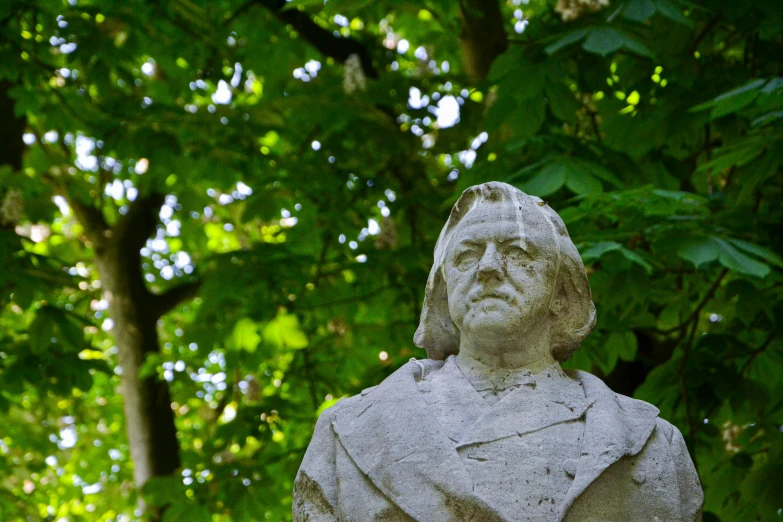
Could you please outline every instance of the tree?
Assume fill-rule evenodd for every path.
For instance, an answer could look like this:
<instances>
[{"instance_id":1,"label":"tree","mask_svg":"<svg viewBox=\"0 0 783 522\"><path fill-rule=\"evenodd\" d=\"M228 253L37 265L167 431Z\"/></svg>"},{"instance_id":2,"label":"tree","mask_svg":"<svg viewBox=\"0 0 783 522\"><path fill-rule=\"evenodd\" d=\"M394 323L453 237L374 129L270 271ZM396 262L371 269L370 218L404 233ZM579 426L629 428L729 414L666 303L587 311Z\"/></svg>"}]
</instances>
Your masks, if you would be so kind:
<instances>
[{"instance_id":1,"label":"tree","mask_svg":"<svg viewBox=\"0 0 783 522\"><path fill-rule=\"evenodd\" d=\"M128 520L132 517L216 521L290 518L290 489L317 415L332 403L378 382L411 356L424 357L411 343L434 244L449 206L467 186L496 178L545 198L562 215L589 269L599 325L568 365L597 373L617 391L653 402L683 431L705 487L707 517L724 521L770 519L781 507L774 485L783 477L783 389L781 216L783 8L778 3L681 2L677 0L478 2L410 4L296 0L113 2L11 0L0 7L0 383L0 511L4 520Z\"/></svg>"}]
</instances>

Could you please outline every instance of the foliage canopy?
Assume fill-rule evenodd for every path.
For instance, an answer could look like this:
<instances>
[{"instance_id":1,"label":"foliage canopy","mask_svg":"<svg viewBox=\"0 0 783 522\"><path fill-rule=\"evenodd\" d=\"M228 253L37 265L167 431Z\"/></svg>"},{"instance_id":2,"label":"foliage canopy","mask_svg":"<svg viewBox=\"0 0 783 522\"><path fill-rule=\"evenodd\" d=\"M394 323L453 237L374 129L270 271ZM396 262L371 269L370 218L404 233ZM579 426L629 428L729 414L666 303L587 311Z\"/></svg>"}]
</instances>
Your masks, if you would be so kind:
<instances>
[{"instance_id":1,"label":"foliage canopy","mask_svg":"<svg viewBox=\"0 0 783 522\"><path fill-rule=\"evenodd\" d=\"M150 518L217 522L290 519L291 485L318 414L336 401L376 383L411 357L425 356L411 345L434 243L451 204L468 185L500 179L544 198L561 214L586 263L598 312L598 327L566 365L593 371L617 391L654 403L684 433L705 488L705 520L765 520L780 516L783 475L783 211L783 70L783 4L775 0L750 2L657 0L530 0L403 3L353 0L170 0L165 1L5 0L0 12L0 520L130 521L142 496Z\"/></svg>"}]
</instances>

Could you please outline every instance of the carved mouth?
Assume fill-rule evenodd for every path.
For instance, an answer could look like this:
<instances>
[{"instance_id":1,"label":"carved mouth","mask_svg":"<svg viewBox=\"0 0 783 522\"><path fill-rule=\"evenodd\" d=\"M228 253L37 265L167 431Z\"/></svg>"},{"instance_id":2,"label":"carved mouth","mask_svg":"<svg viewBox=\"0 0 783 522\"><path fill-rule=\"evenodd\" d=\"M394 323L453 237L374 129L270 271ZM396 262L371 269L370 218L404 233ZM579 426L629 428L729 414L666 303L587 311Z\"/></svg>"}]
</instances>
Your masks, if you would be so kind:
<instances>
[{"instance_id":1,"label":"carved mouth","mask_svg":"<svg viewBox=\"0 0 783 522\"><path fill-rule=\"evenodd\" d=\"M509 296L500 293L491 292L487 293L483 293L476 296L472 298L472 302L476 303L481 302L486 300L495 299L501 300L506 302L509 300Z\"/></svg>"}]
</instances>

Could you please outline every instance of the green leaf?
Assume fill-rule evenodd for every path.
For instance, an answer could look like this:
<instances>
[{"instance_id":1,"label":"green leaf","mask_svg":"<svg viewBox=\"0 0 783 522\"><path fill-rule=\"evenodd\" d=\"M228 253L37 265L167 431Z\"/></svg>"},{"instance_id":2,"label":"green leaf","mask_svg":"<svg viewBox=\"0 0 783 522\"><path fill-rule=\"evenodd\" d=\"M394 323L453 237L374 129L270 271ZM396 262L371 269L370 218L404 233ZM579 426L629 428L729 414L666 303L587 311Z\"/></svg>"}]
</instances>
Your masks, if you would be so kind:
<instances>
[{"instance_id":1,"label":"green leaf","mask_svg":"<svg viewBox=\"0 0 783 522\"><path fill-rule=\"evenodd\" d=\"M523 189L526 193L542 197L553 193L560 189L565 184L567 172L561 163L553 162L541 170L541 172L531 179L524 185Z\"/></svg>"},{"instance_id":2,"label":"green leaf","mask_svg":"<svg viewBox=\"0 0 783 522\"><path fill-rule=\"evenodd\" d=\"M545 48L545 51L549 56L557 52L561 49L572 44L577 42L586 36L588 32L586 29L580 29L568 33L553 44L551 44Z\"/></svg>"},{"instance_id":3,"label":"green leaf","mask_svg":"<svg viewBox=\"0 0 783 522\"><path fill-rule=\"evenodd\" d=\"M511 119L519 104L517 98L509 94L501 94L495 102L490 108L485 119L485 127L489 132L496 130L502 125Z\"/></svg>"},{"instance_id":4,"label":"green leaf","mask_svg":"<svg viewBox=\"0 0 783 522\"><path fill-rule=\"evenodd\" d=\"M544 67L531 65L524 63L520 66L516 67L506 78L504 85L507 89L510 87L510 92L517 100L522 101L537 98L541 99L541 94L544 89L546 77L546 71Z\"/></svg>"},{"instance_id":5,"label":"green leaf","mask_svg":"<svg viewBox=\"0 0 783 522\"><path fill-rule=\"evenodd\" d=\"M490 83L495 84L499 82L511 72L519 66L521 61L524 60L524 56L520 54L519 50L512 47L507 50L499 56L491 65L487 78Z\"/></svg>"},{"instance_id":6,"label":"green leaf","mask_svg":"<svg viewBox=\"0 0 783 522\"><path fill-rule=\"evenodd\" d=\"M260 219L267 220L271 219L279 214L279 203L272 192L266 191L267 192L252 195L245 203L245 215L248 217L259 217Z\"/></svg>"},{"instance_id":7,"label":"green leaf","mask_svg":"<svg viewBox=\"0 0 783 522\"><path fill-rule=\"evenodd\" d=\"M598 259L606 253L618 250L623 246L616 242L604 241L593 245L589 248L581 252L581 256L585 261L589 260Z\"/></svg>"},{"instance_id":8,"label":"green leaf","mask_svg":"<svg viewBox=\"0 0 783 522\"><path fill-rule=\"evenodd\" d=\"M589 52L605 56L617 51L623 47L633 52L646 57L652 57L652 52L645 46L633 38L626 36L615 30L607 27L592 28L587 38L582 45L583 49Z\"/></svg>"},{"instance_id":9,"label":"green leaf","mask_svg":"<svg viewBox=\"0 0 783 522\"><path fill-rule=\"evenodd\" d=\"M255 522L264 518L265 508L263 504L258 497L258 492L247 490L241 496L238 502L231 507L231 514L232 522Z\"/></svg>"},{"instance_id":10,"label":"green leaf","mask_svg":"<svg viewBox=\"0 0 783 522\"><path fill-rule=\"evenodd\" d=\"M42 354L47 352L52 344L52 340L55 336L54 326L57 319L57 310L50 306L43 306L37 312L34 319L29 328L30 336L30 346L33 353Z\"/></svg>"},{"instance_id":11,"label":"green leaf","mask_svg":"<svg viewBox=\"0 0 783 522\"><path fill-rule=\"evenodd\" d=\"M258 328L255 322L248 318L240 318L237 322L232 333L231 339L234 346L240 349L246 350L251 353L255 351L262 337L258 334Z\"/></svg>"},{"instance_id":12,"label":"green leaf","mask_svg":"<svg viewBox=\"0 0 783 522\"><path fill-rule=\"evenodd\" d=\"M316 415L319 416L327 409L333 406L345 397L337 397L325 401L321 404L316 412Z\"/></svg>"},{"instance_id":13,"label":"green leaf","mask_svg":"<svg viewBox=\"0 0 783 522\"><path fill-rule=\"evenodd\" d=\"M541 160L526 166L520 169L506 178L504 180L508 183L515 181L520 178L525 176L531 172L539 169L543 164L548 163L548 160Z\"/></svg>"},{"instance_id":14,"label":"green leaf","mask_svg":"<svg viewBox=\"0 0 783 522\"><path fill-rule=\"evenodd\" d=\"M541 126L544 120L546 111L546 101L541 97L537 97L520 101L511 118L511 125L515 133L515 136L521 139L526 139L534 136Z\"/></svg>"},{"instance_id":15,"label":"green leaf","mask_svg":"<svg viewBox=\"0 0 783 522\"><path fill-rule=\"evenodd\" d=\"M689 27L693 27L693 22L689 19L685 17L680 9L667 0L653 0L654 6L659 13L665 17Z\"/></svg>"},{"instance_id":16,"label":"green leaf","mask_svg":"<svg viewBox=\"0 0 783 522\"><path fill-rule=\"evenodd\" d=\"M714 99L696 106L689 110L693 112L703 110L708 108L712 108L711 119L716 119L720 117L737 111L749 105L759 94L762 87L767 83L767 79L756 79L748 82L737 88L722 94Z\"/></svg>"},{"instance_id":17,"label":"green leaf","mask_svg":"<svg viewBox=\"0 0 783 522\"><path fill-rule=\"evenodd\" d=\"M593 175L601 180L610 184L617 188L622 188L623 184L618 177L608 170L595 163L577 158L569 158L570 162L574 164L576 169L581 169Z\"/></svg>"},{"instance_id":18,"label":"green leaf","mask_svg":"<svg viewBox=\"0 0 783 522\"><path fill-rule=\"evenodd\" d=\"M310 7L314 6L323 7L325 2L322 0L291 0L284 5L283 9L295 9L299 7Z\"/></svg>"},{"instance_id":19,"label":"green leaf","mask_svg":"<svg viewBox=\"0 0 783 522\"><path fill-rule=\"evenodd\" d=\"M769 274L770 270L768 266L758 262L743 254L726 241L719 238L712 238L717 244L720 250L719 260L722 265L732 270L749 275L762 278Z\"/></svg>"},{"instance_id":20,"label":"green leaf","mask_svg":"<svg viewBox=\"0 0 783 522\"><path fill-rule=\"evenodd\" d=\"M623 13L624 17L635 21L642 22L648 19L656 13L656 8L652 0L632 0L627 5Z\"/></svg>"},{"instance_id":21,"label":"green leaf","mask_svg":"<svg viewBox=\"0 0 783 522\"><path fill-rule=\"evenodd\" d=\"M603 192L603 188L600 181L587 172L577 172L571 171L568 174L565 184L568 189L581 196L587 196L597 194Z\"/></svg>"},{"instance_id":22,"label":"green leaf","mask_svg":"<svg viewBox=\"0 0 783 522\"><path fill-rule=\"evenodd\" d=\"M581 105L574 95L563 82L557 82L546 86L546 93L550 109L557 118L564 121L571 122L576 119L576 113L581 107Z\"/></svg>"},{"instance_id":23,"label":"green leaf","mask_svg":"<svg viewBox=\"0 0 783 522\"><path fill-rule=\"evenodd\" d=\"M139 378L157 377L159 369L164 361L164 357L161 353L151 352L146 354L145 358L139 370Z\"/></svg>"},{"instance_id":24,"label":"green leaf","mask_svg":"<svg viewBox=\"0 0 783 522\"><path fill-rule=\"evenodd\" d=\"M623 46L630 51L642 56L649 58L653 58L653 52L646 46L640 42L633 38L628 37L624 37Z\"/></svg>"},{"instance_id":25,"label":"green leaf","mask_svg":"<svg viewBox=\"0 0 783 522\"><path fill-rule=\"evenodd\" d=\"M783 118L783 110L775 111L769 112L758 117L752 121L751 125L755 127L758 126L762 126L776 121Z\"/></svg>"},{"instance_id":26,"label":"green leaf","mask_svg":"<svg viewBox=\"0 0 783 522\"><path fill-rule=\"evenodd\" d=\"M698 240L694 238L677 250L677 253L681 258L691 262L697 269L704 264L716 260L720 254L719 246L709 238Z\"/></svg>"},{"instance_id":27,"label":"green leaf","mask_svg":"<svg viewBox=\"0 0 783 522\"><path fill-rule=\"evenodd\" d=\"M743 240L729 238L728 241L745 252L749 253L761 258L771 264L780 268L783 268L783 259L768 249Z\"/></svg>"},{"instance_id":28,"label":"green leaf","mask_svg":"<svg viewBox=\"0 0 783 522\"><path fill-rule=\"evenodd\" d=\"M263 336L265 341L279 348L285 348L300 349L308 346L308 340L304 333L300 328L298 318L294 314L281 313L264 327Z\"/></svg>"},{"instance_id":29,"label":"green leaf","mask_svg":"<svg viewBox=\"0 0 783 522\"><path fill-rule=\"evenodd\" d=\"M64 353L77 353L83 350L86 346L82 329L68 316L61 310L52 306L47 305L41 307L37 312L35 318L30 326L30 339L33 352L38 353L44 353L50 348L53 342L58 343Z\"/></svg>"},{"instance_id":30,"label":"green leaf","mask_svg":"<svg viewBox=\"0 0 783 522\"><path fill-rule=\"evenodd\" d=\"M612 336L611 333L604 341L594 348L594 352L590 354L590 356L604 374L610 374L615 367L619 358L620 350L621 346L613 341L609 342Z\"/></svg>"},{"instance_id":31,"label":"green leaf","mask_svg":"<svg viewBox=\"0 0 783 522\"><path fill-rule=\"evenodd\" d=\"M605 56L619 50L623 45L623 39L622 35L613 29L607 28L597 28L591 30L587 38L582 45L583 49L589 52Z\"/></svg>"},{"instance_id":32,"label":"green leaf","mask_svg":"<svg viewBox=\"0 0 783 522\"><path fill-rule=\"evenodd\" d=\"M24 310L28 309L34 300L36 291L35 287L24 280L21 285L14 290L13 297L14 301L18 306Z\"/></svg>"},{"instance_id":33,"label":"green leaf","mask_svg":"<svg viewBox=\"0 0 783 522\"><path fill-rule=\"evenodd\" d=\"M758 95L758 90L753 90L751 91L746 91L741 93L717 102L714 108L712 109L710 117L713 120L717 119L728 114L735 113L749 105L753 102Z\"/></svg>"},{"instance_id":34,"label":"green leaf","mask_svg":"<svg viewBox=\"0 0 783 522\"><path fill-rule=\"evenodd\" d=\"M746 370L746 376L759 382L764 382L769 384L771 393L780 397L783 390L783 383L779 377L783 372L783 343L777 339L771 342L769 347L761 353L758 354L750 360Z\"/></svg>"},{"instance_id":35,"label":"green leaf","mask_svg":"<svg viewBox=\"0 0 783 522\"><path fill-rule=\"evenodd\" d=\"M718 154L714 159L699 166L695 172L701 172L709 170L717 172L721 171L733 166L741 166L746 164L760 155L764 150L763 145L754 143L749 146L742 147L728 152Z\"/></svg>"},{"instance_id":36,"label":"green leaf","mask_svg":"<svg viewBox=\"0 0 783 522\"><path fill-rule=\"evenodd\" d=\"M649 273L651 273L653 267L638 254L624 247L620 244L616 242L607 241L595 244L581 253L581 256L585 262L589 262L595 259L598 259L608 252L619 251L625 258L641 266Z\"/></svg>"},{"instance_id":37,"label":"green leaf","mask_svg":"<svg viewBox=\"0 0 783 522\"><path fill-rule=\"evenodd\" d=\"M162 522L211 522L212 518L207 508L201 505L192 503L176 503L165 510L162 520Z\"/></svg>"},{"instance_id":38,"label":"green leaf","mask_svg":"<svg viewBox=\"0 0 783 522\"><path fill-rule=\"evenodd\" d=\"M654 368L647 376L645 380L634 394L634 397L651 403L660 407L665 403L679 399L680 394L679 369L681 358L676 355L668 361Z\"/></svg>"},{"instance_id":39,"label":"green leaf","mask_svg":"<svg viewBox=\"0 0 783 522\"><path fill-rule=\"evenodd\" d=\"M627 259L643 267L648 274L652 273L653 267L637 253L624 247L620 249L621 254Z\"/></svg>"},{"instance_id":40,"label":"green leaf","mask_svg":"<svg viewBox=\"0 0 783 522\"><path fill-rule=\"evenodd\" d=\"M81 352L87 345L84 340L84 336L82 328L74 322L71 318L61 311L59 311L56 326L58 340L62 343L65 352L76 353Z\"/></svg>"},{"instance_id":41,"label":"green leaf","mask_svg":"<svg viewBox=\"0 0 783 522\"><path fill-rule=\"evenodd\" d=\"M637 347L637 341L636 337L632 331L627 331L623 332L612 332L607 339L605 346L607 350L617 354L620 359L626 361L632 361L636 355Z\"/></svg>"},{"instance_id":42,"label":"green leaf","mask_svg":"<svg viewBox=\"0 0 783 522\"><path fill-rule=\"evenodd\" d=\"M756 196L758 190L763 187L765 182L778 174L781 166L783 166L783 151L777 150L781 147L772 147L759 159L758 163L753 165L753 168L748 171L744 177L741 190L736 202L737 205L747 205L751 203Z\"/></svg>"},{"instance_id":43,"label":"green leaf","mask_svg":"<svg viewBox=\"0 0 783 522\"><path fill-rule=\"evenodd\" d=\"M683 310L683 306L682 302L676 301L667 305L661 312L658 317L658 328L665 329L673 328L682 323L685 313Z\"/></svg>"},{"instance_id":44,"label":"green leaf","mask_svg":"<svg viewBox=\"0 0 783 522\"><path fill-rule=\"evenodd\" d=\"M747 498L752 499L756 508L762 516L757 517L760 520L769 520L780 516L780 491L779 486L783 480L783 463L776 459L771 460L748 475L742 486L743 495Z\"/></svg>"},{"instance_id":45,"label":"green leaf","mask_svg":"<svg viewBox=\"0 0 783 522\"><path fill-rule=\"evenodd\" d=\"M144 485L142 489L142 495L146 503L152 506L161 507L180 502L185 501L185 487L180 476L172 475L170 476L158 476L150 478Z\"/></svg>"},{"instance_id":46,"label":"green leaf","mask_svg":"<svg viewBox=\"0 0 783 522\"><path fill-rule=\"evenodd\" d=\"M741 86L718 96L715 98L715 102L722 102L736 97L749 92L760 90L763 86L767 84L767 79L757 79L748 82Z\"/></svg>"}]
</instances>

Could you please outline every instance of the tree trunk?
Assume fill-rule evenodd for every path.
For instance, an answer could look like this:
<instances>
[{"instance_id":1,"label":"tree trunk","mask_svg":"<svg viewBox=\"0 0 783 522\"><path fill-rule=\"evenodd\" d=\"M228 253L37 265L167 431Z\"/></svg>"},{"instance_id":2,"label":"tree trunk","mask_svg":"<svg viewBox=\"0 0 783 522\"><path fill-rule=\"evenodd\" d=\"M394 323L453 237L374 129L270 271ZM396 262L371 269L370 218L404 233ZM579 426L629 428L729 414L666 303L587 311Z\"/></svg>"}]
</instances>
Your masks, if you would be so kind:
<instances>
[{"instance_id":1,"label":"tree trunk","mask_svg":"<svg viewBox=\"0 0 783 522\"><path fill-rule=\"evenodd\" d=\"M119 366L121 370L121 393L123 397L127 436L134 465L134 477L137 487L141 488L150 477L173 474L180 465L178 441L167 383L159 379L157 375L140 378L139 373L147 354L160 352L157 329L158 318L155 303L155 296L147 291L142 278L139 252L125 249L113 242L105 251L95 257L105 297L109 304L109 311L114 324L112 332L119 351Z\"/></svg>"},{"instance_id":2,"label":"tree trunk","mask_svg":"<svg viewBox=\"0 0 783 522\"><path fill-rule=\"evenodd\" d=\"M498 0L461 0L459 13L462 27L460 37L460 48L465 69L472 82L478 82L486 78L493 63L498 56L505 52L508 46L508 38L506 34Z\"/></svg>"},{"instance_id":3,"label":"tree trunk","mask_svg":"<svg viewBox=\"0 0 783 522\"><path fill-rule=\"evenodd\" d=\"M14 102L10 97L8 91L14 86L10 82L4 81L0 81L0 165L8 164L16 171L22 170L22 165L23 155L25 147L22 139L26 123L25 118L16 116L14 109Z\"/></svg>"},{"instance_id":4,"label":"tree trunk","mask_svg":"<svg viewBox=\"0 0 783 522\"><path fill-rule=\"evenodd\" d=\"M140 250L157 226L159 210L163 202L162 195L154 194L139 198L131 204L127 213L112 228L108 227L100 210L83 204L72 198L68 199L76 217L84 227L86 237L95 250L95 260L113 324L112 332L119 351L119 367L121 371L121 393L123 397L127 436L134 465L134 480L139 491L150 478L174 474L180 465L179 448L168 385L155 375L141 378L139 373L148 354L160 352L157 328L158 319L183 300L196 296L199 282L186 283L159 296L147 291L142 272ZM154 519L160 514L152 513Z\"/></svg>"},{"instance_id":5,"label":"tree trunk","mask_svg":"<svg viewBox=\"0 0 783 522\"><path fill-rule=\"evenodd\" d=\"M157 324L160 317L184 300L195 296L200 283L193 282L177 287L162 295L151 294L146 288L142 273L140 250L157 227L159 211L164 198L156 194L138 198L131 204L128 212L112 227L108 226L100 209L82 203L67 193L64 194L85 232L85 237L95 252L95 261L114 325L112 330L119 353L119 366L121 370L121 393L123 397L126 428L131 455L134 465L134 481L139 490L151 477L171 475L180 467L179 448L170 397L167 383L154 376L139 379L139 372L148 354L160 352ZM21 170L25 146L22 138L27 121L14 115L14 101L7 93L14 85L4 81L0 83L0 165L8 164L16 171ZM160 513L152 513L154 520Z\"/></svg>"}]
</instances>

